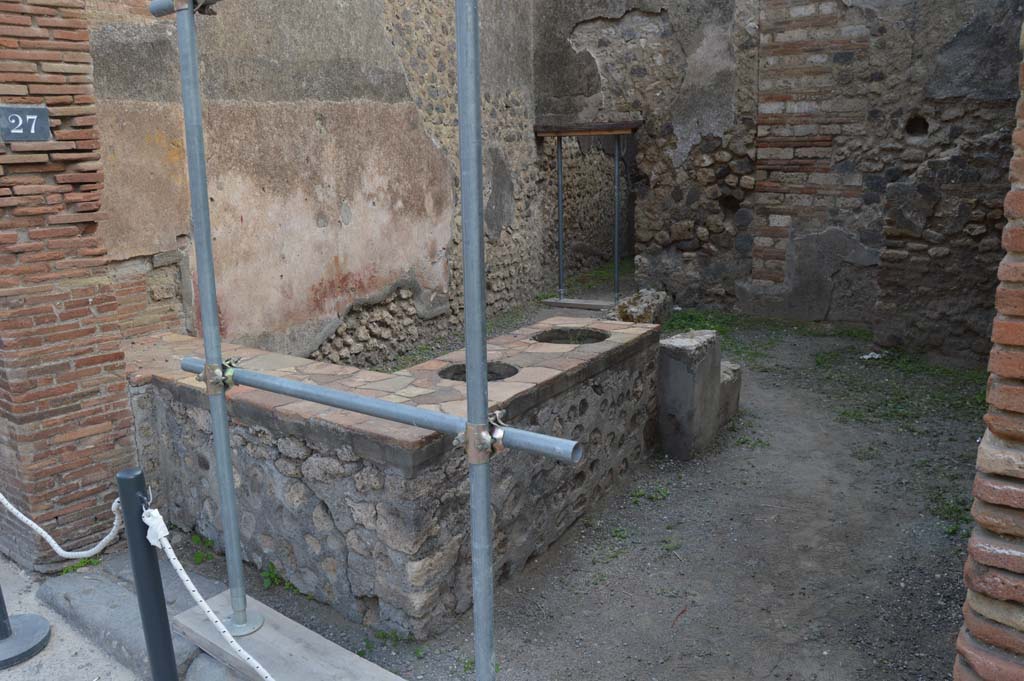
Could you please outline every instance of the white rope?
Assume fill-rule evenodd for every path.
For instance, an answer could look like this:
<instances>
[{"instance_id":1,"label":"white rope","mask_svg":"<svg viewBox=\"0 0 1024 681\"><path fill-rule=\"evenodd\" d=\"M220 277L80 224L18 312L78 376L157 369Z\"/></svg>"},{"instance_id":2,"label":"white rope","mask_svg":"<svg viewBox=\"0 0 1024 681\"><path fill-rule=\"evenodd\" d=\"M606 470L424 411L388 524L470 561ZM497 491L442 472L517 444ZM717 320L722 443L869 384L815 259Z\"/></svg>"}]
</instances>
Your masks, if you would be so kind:
<instances>
[{"instance_id":1,"label":"white rope","mask_svg":"<svg viewBox=\"0 0 1024 681\"><path fill-rule=\"evenodd\" d=\"M116 540L122 527L122 517L120 499L115 500L111 506L111 510L114 516L114 525L108 534L92 549L85 551L66 551L42 528L12 505L4 495L0 493L0 503L17 519L26 525L47 542L53 551L60 557L67 560L78 560L91 558L99 554Z\"/></svg>"},{"instance_id":2,"label":"white rope","mask_svg":"<svg viewBox=\"0 0 1024 681\"><path fill-rule=\"evenodd\" d=\"M189 577L176 555L168 539L169 531L159 512L154 509L146 509L142 515L142 519L149 528L147 538L150 543L164 552L174 570L195 602L235 654L240 658L265 681L274 681L273 677L237 642L206 602Z\"/></svg>"}]
</instances>

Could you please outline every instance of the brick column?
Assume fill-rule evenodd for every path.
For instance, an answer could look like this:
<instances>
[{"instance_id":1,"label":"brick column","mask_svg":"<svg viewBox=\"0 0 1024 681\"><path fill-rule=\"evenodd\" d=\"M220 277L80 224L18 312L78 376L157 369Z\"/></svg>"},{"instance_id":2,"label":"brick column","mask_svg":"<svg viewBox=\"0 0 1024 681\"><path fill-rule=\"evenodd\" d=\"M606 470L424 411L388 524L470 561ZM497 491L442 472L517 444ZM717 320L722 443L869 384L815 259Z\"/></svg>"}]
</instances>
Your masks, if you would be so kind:
<instances>
[{"instance_id":1,"label":"brick column","mask_svg":"<svg viewBox=\"0 0 1024 681\"><path fill-rule=\"evenodd\" d=\"M859 174L838 170L834 156L835 137L857 131L849 126L863 125L865 115L863 98L842 96L841 73L866 53L869 45L866 27L856 24L857 16L844 14L840 3L829 0L764 0L761 6L761 41L758 102L757 175L757 212L751 278L755 284L767 286L786 283L786 261L790 238L808 227L818 228L828 222L829 211L858 209L863 193Z\"/></svg>"},{"instance_id":2,"label":"brick column","mask_svg":"<svg viewBox=\"0 0 1024 681\"><path fill-rule=\"evenodd\" d=\"M103 248L96 237L103 216L98 212L103 181L84 0L24 0L0 2L0 101L7 104L46 104L51 117L52 141L16 143L0 146L0 491L69 548L92 544L110 528L109 506L115 496L113 475L133 459L130 445L131 419L127 398L120 315ZM0 551L22 564L40 566L57 562L56 557L6 513L0 510Z\"/></svg>"},{"instance_id":3,"label":"brick column","mask_svg":"<svg viewBox=\"0 0 1024 681\"><path fill-rule=\"evenodd\" d=\"M1007 253L999 269L999 286L996 296L997 316L994 325L988 399L990 410L986 417L988 429L979 448L973 510L976 526L970 540L965 575L968 594L964 609L965 623L957 640L954 678L958 681L1018 681L1024 678L1024 99L1018 107L1018 123L1013 137L1014 157L1011 166L1011 188L1004 207L1009 222L1002 236Z\"/></svg>"}]
</instances>

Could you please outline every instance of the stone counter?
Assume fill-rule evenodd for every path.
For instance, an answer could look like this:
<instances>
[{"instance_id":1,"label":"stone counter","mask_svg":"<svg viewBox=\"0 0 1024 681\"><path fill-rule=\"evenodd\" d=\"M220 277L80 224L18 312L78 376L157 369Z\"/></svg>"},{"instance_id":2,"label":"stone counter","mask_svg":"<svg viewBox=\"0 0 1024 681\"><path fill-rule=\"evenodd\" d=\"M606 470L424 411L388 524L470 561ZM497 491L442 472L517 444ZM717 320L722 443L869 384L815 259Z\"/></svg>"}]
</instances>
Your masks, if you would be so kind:
<instances>
[{"instance_id":1,"label":"stone counter","mask_svg":"<svg viewBox=\"0 0 1024 681\"><path fill-rule=\"evenodd\" d=\"M441 434L243 387L228 392L244 559L261 567L270 561L302 591L363 623L426 637L472 606L467 467L464 452ZM493 460L495 572L500 579L520 571L529 559L544 552L628 467L649 453L657 432L656 386L658 326L555 317L488 342L488 358L517 368L516 375L489 383L491 410L505 409L510 425L579 440L585 445L584 460L573 467L512 449ZM182 356L202 356L200 340L176 334L138 340L129 355L131 393L139 455L169 520L220 542L221 535L209 418L202 383L177 367ZM224 355L240 358L242 367L452 414L465 415L465 383L441 378L438 373L465 360L461 350L391 375L227 345ZM536 341L535 334L560 328L596 331L609 337L599 342L575 345Z\"/></svg>"}]
</instances>

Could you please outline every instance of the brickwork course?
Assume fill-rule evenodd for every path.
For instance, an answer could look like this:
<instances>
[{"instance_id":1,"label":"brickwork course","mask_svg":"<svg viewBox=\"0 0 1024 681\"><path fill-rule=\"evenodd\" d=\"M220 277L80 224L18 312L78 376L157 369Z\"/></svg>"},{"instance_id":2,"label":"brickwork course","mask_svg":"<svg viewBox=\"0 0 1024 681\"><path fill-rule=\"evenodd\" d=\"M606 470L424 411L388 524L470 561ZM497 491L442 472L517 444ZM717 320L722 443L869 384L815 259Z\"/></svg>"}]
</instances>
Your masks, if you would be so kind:
<instances>
[{"instance_id":1,"label":"brickwork course","mask_svg":"<svg viewBox=\"0 0 1024 681\"><path fill-rule=\"evenodd\" d=\"M99 210L104 177L100 154L88 32L82 0L26 0L0 3L0 98L4 104L46 104L51 118L52 141L7 143L0 154L0 377L0 490L58 539L73 548L92 544L110 528L113 475L131 460L129 437L131 418L127 400L118 285L108 276L106 254L96 236L105 217ZM56 562L54 556L5 513L0 518L0 550L25 566Z\"/></svg>"},{"instance_id":2,"label":"brickwork course","mask_svg":"<svg viewBox=\"0 0 1024 681\"><path fill-rule=\"evenodd\" d=\"M1020 265L1024 256L1024 98L1017 112L1017 127L1013 135L1013 155L1010 177L1012 187L1006 198L1005 209L1009 222L1002 236L1006 254L999 268L993 340L995 344L990 358L989 411L985 419L988 429L979 447L972 513L976 524L969 543L968 557L964 572L968 593L964 609L965 622L957 640L954 678L958 681L1008 681L1024 678L1024 383L1024 268ZM1024 67L1021 68L1021 83L1024 90Z\"/></svg>"}]
</instances>

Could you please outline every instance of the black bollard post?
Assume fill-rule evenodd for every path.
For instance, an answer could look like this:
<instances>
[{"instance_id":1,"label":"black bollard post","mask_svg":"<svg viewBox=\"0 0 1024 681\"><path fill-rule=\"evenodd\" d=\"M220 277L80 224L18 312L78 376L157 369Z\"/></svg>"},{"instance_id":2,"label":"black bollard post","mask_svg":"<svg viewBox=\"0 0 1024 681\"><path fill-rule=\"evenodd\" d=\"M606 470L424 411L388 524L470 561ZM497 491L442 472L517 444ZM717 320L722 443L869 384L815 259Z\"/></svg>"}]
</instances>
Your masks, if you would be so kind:
<instances>
[{"instance_id":1,"label":"black bollard post","mask_svg":"<svg viewBox=\"0 0 1024 681\"><path fill-rule=\"evenodd\" d=\"M153 681L177 681L178 677L167 610L156 549L146 539L148 529L142 519L143 507L148 497L143 472L138 469L130 469L118 473L117 480L136 591Z\"/></svg>"},{"instance_id":2,"label":"black bollard post","mask_svg":"<svg viewBox=\"0 0 1024 681\"><path fill-rule=\"evenodd\" d=\"M1 587L0 590L0 669L7 669L30 659L43 650L49 642L51 632L49 624L44 618L34 614L16 615L9 618Z\"/></svg>"}]
</instances>

